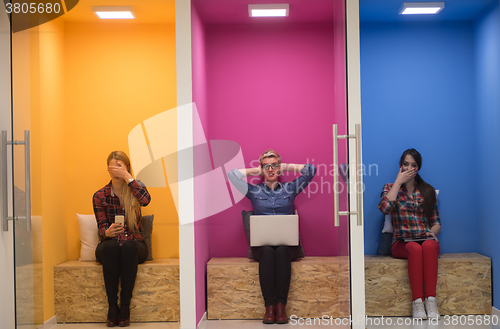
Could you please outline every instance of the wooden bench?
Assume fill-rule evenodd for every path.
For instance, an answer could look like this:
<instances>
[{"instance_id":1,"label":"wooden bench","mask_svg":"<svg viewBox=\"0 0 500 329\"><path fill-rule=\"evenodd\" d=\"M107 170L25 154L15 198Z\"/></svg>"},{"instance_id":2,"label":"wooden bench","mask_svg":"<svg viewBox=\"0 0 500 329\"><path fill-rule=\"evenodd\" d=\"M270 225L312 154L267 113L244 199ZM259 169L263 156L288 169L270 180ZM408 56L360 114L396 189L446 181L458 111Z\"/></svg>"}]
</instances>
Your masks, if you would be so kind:
<instances>
[{"instance_id":1,"label":"wooden bench","mask_svg":"<svg viewBox=\"0 0 500 329\"><path fill-rule=\"evenodd\" d=\"M348 257L307 257L292 263L292 274L287 309L287 314L305 318L321 317L327 315L335 318L349 316L350 287L348 270L349 266ZM258 262L244 258L212 258L207 265L207 311L208 319L261 319L264 314L264 303L261 292L258 275ZM491 282L491 266L489 258L478 254L442 254L439 259L439 272L437 292L439 310L441 314L491 314L492 307ZM412 297L407 272L407 261L385 256L365 256L366 312L367 316L411 316L411 301Z\"/></svg>"},{"instance_id":2,"label":"wooden bench","mask_svg":"<svg viewBox=\"0 0 500 329\"><path fill-rule=\"evenodd\" d=\"M438 309L441 315L492 314L491 267L491 262L490 258L474 253L457 253L455 254L440 254L439 259L437 289L436 289ZM371 316L412 316L411 302L412 298L407 269L407 260L398 259L388 256L365 256L365 271L366 315Z\"/></svg>"},{"instance_id":3,"label":"wooden bench","mask_svg":"<svg viewBox=\"0 0 500 329\"><path fill-rule=\"evenodd\" d=\"M348 257L307 257L292 263L292 274L287 309L288 315L293 314L299 317L320 317L325 314L337 317L349 316L349 279L348 272L349 262ZM258 277L258 262L245 258L212 258L207 265L207 297L208 301L207 310L208 319L262 319L265 310Z\"/></svg>"},{"instance_id":4,"label":"wooden bench","mask_svg":"<svg viewBox=\"0 0 500 329\"><path fill-rule=\"evenodd\" d=\"M98 262L88 262L70 261L54 267L55 305L55 311L58 323L95 322L106 322L108 305L105 291L102 267ZM138 322L180 321L179 259L158 259L139 265L131 306L131 321Z\"/></svg>"}]
</instances>

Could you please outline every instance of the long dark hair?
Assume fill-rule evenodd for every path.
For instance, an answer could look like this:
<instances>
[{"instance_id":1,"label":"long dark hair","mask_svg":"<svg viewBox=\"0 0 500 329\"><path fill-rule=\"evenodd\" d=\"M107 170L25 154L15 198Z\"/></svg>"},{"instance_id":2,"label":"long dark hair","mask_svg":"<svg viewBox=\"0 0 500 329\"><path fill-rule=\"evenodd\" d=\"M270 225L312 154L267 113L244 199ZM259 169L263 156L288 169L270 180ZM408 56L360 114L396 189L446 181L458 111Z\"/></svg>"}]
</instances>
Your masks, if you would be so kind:
<instances>
[{"instance_id":1,"label":"long dark hair","mask_svg":"<svg viewBox=\"0 0 500 329\"><path fill-rule=\"evenodd\" d=\"M424 216L428 219L433 216L434 211L434 207L437 201L436 197L436 193L434 187L427 183L422 179L418 173L416 174L415 181L424 201ZM421 155L417 150L413 149L407 149L402 155L399 164L401 167L407 155L411 155L416 162L418 166L418 170L420 170L422 165L422 159Z\"/></svg>"}]
</instances>

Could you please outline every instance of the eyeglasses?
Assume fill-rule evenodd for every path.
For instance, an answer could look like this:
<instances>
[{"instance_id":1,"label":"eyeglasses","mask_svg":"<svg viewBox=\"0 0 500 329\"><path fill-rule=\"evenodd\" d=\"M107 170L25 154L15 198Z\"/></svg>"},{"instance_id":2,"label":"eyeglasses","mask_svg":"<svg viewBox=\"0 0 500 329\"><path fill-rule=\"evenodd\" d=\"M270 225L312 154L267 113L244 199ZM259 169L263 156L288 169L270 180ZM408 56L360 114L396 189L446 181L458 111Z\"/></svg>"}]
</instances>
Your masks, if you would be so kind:
<instances>
[{"instance_id":1,"label":"eyeglasses","mask_svg":"<svg viewBox=\"0 0 500 329\"><path fill-rule=\"evenodd\" d=\"M275 164L266 164L261 167L265 170L268 170L272 168L275 169L280 168L281 166L281 164L277 163L273 163Z\"/></svg>"}]
</instances>

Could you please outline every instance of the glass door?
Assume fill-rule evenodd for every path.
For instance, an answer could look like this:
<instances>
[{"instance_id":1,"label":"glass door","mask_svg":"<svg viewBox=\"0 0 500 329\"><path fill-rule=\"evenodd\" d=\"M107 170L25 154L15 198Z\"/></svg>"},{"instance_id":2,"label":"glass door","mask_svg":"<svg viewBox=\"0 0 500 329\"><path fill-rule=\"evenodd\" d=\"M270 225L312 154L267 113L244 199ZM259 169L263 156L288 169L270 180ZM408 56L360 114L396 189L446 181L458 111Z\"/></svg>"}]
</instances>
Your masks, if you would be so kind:
<instances>
[{"instance_id":1,"label":"glass door","mask_svg":"<svg viewBox=\"0 0 500 329\"><path fill-rule=\"evenodd\" d=\"M37 109L35 98L37 68L34 59L36 55L35 49L36 45L32 40L36 30L28 29L16 32L14 28L12 35L12 108L13 136L14 144L12 148L13 152L13 192L14 236L16 307L16 318L17 328L34 328L43 323L42 235L41 214L34 211L33 205L37 205L40 197L36 198L38 190L32 180L36 173L33 167L34 162L40 161L39 157L31 157L38 153L33 151L33 132L37 131L33 124ZM15 26L17 16L13 15L13 26Z\"/></svg>"},{"instance_id":2,"label":"glass door","mask_svg":"<svg viewBox=\"0 0 500 329\"><path fill-rule=\"evenodd\" d=\"M0 116L2 138L1 153L1 215L2 227L0 252L4 255L1 262L5 262L0 277L2 281L0 288L3 308L2 313L2 327L9 328L35 328L43 323L43 296L41 228L41 216L35 221L32 210L32 176L31 127L33 107L31 84L33 80L32 50L30 30L15 32L13 28L16 24L6 12L2 11L0 21L2 32L0 38L0 48L1 72L0 81L2 96Z\"/></svg>"},{"instance_id":3,"label":"glass door","mask_svg":"<svg viewBox=\"0 0 500 329\"><path fill-rule=\"evenodd\" d=\"M316 166L317 172L309 186L296 199L294 205L300 215L299 222L301 241L306 257L295 264L311 264L311 273L292 273L292 283L287 305L287 312L305 320L290 323L305 323L306 319L318 319L341 328L364 328L364 258L361 193L356 192L362 180L358 170L361 159L359 139L361 130L356 124L360 124L359 89L359 55L358 0L298 1L290 4L287 17L249 17L248 8L251 1L228 3L218 0L192 0L192 18L193 98L202 119L207 118L202 124L208 128L207 139L231 140L239 144L245 159L240 168L251 168L259 165L258 156L270 147L279 153L283 162L310 163ZM234 236L240 235L241 229L234 220L235 214L252 209L249 201L239 197L227 211L215 214L208 221L222 226ZM258 319L262 314L260 295L255 293L251 302L252 314L221 313L208 303L208 319L239 319L246 318ZM223 243L215 244L210 241L223 241L227 235L215 230L208 233L210 244L210 257L237 257L240 250L228 251ZM300 283L312 291L319 288L320 294L307 296L294 290L293 284ZM262 177L248 177L248 183L259 185L262 181ZM282 181L292 181L298 175L285 173ZM234 14L230 16L213 9L219 7ZM204 276L204 266L199 266L197 275ZM287 0L277 0L273 4L288 4ZM204 96L209 91L208 101ZM231 295L225 300L230 303Z\"/></svg>"},{"instance_id":4,"label":"glass door","mask_svg":"<svg viewBox=\"0 0 500 329\"><path fill-rule=\"evenodd\" d=\"M349 176L352 166L349 161L348 126L348 117L346 80L346 20L345 15L346 1L333 1L333 47L334 79L334 101L333 105L334 117L332 128L332 146L333 152L332 157L333 193L330 198L333 205L332 221L336 232L338 268L338 316L335 320L335 325L345 328L350 328L351 308L351 280L349 236L349 216L347 216L349 208Z\"/></svg>"},{"instance_id":5,"label":"glass door","mask_svg":"<svg viewBox=\"0 0 500 329\"><path fill-rule=\"evenodd\" d=\"M336 324L353 328L365 328L364 261L363 218L363 208L362 204L363 188L362 176L363 170L361 148L361 120L360 97L359 62L359 19L358 0L335 1L334 14L334 59L336 71L335 78L335 123L332 128L333 138L333 152L334 218L334 225L337 231L339 270L339 317Z\"/></svg>"},{"instance_id":6,"label":"glass door","mask_svg":"<svg viewBox=\"0 0 500 329\"><path fill-rule=\"evenodd\" d=\"M8 221L8 217L12 217L12 166L11 168L12 156L11 147L7 145L7 141L12 141L11 98L11 68L10 23L9 18L5 11L0 11L0 18L0 128L2 139L0 146L1 155L0 168L1 175L0 180L0 210L1 214L0 247L0 297L2 308L0 308L0 318L4 327L9 328L14 328L15 324L14 265L14 236L13 234L14 230L12 221Z\"/></svg>"}]
</instances>

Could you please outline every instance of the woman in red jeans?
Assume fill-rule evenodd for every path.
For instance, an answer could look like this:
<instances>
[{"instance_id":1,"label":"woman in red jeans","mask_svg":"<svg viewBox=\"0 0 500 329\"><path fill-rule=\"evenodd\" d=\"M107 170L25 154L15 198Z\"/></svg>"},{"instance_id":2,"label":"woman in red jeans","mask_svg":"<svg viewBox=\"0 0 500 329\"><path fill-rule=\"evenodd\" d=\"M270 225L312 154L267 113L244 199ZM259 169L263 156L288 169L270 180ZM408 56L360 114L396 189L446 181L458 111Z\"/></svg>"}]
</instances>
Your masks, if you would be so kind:
<instances>
[{"instance_id":1,"label":"woman in red jeans","mask_svg":"<svg viewBox=\"0 0 500 329\"><path fill-rule=\"evenodd\" d=\"M433 318L440 318L436 302L436 289L438 269L438 256L440 252L440 247L437 237L441 229L441 223L438 209L435 189L423 180L418 173L422 164L421 154L414 149L408 149L402 155L399 163L400 169L394 183L387 183L383 189L378 207L383 214L391 214L394 231L393 235L392 254L395 258L403 258L408 259L408 273L413 296L413 317L422 319ZM405 240L421 240L405 242Z\"/></svg>"}]
</instances>

